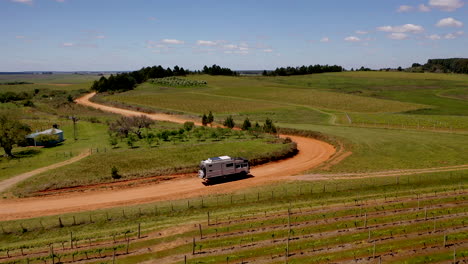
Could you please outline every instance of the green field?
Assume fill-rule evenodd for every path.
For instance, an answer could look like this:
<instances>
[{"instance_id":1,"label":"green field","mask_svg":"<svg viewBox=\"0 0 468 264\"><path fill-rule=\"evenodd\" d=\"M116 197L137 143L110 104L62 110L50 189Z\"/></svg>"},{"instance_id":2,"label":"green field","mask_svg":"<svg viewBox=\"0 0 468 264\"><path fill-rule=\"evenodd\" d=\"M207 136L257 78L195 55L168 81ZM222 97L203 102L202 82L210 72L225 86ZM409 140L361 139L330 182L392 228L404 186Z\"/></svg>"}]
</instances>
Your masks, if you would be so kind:
<instances>
[{"instance_id":1,"label":"green field","mask_svg":"<svg viewBox=\"0 0 468 264\"><path fill-rule=\"evenodd\" d=\"M111 261L115 252L118 263L136 263L148 260L161 260L167 257L173 258L169 263L184 263L184 255L190 263L220 263L229 259L230 263L243 260L251 262L266 260L270 262L284 262L285 250L289 248L288 261L292 263L307 263L311 256L320 263L350 259L362 260L373 256L387 261L424 259L429 262L453 259L453 248L457 248L457 260L466 259L466 203L467 170L453 173L436 173L413 176L401 176L398 185L393 177L332 181L296 182L266 186L234 193L143 205L14 221L2 222L3 234L0 238L0 259L8 264L17 261L39 263L44 260L51 263L50 244L54 247L55 262L59 256L62 261L87 260L97 263ZM397 252L414 251L410 257ZM425 251L428 246L438 250ZM330 252L323 248L334 248ZM70 236L74 246L70 245Z\"/></svg>"},{"instance_id":2,"label":"green field","mask_svg":"<svg viewBox=\"0 0 468 264\"><path fill-rule=\"evenodd\" d=\"M317 131L329 135L335 136L344 143L346 150L354 153L337 165L324 172L364 172L379 171L401 169L422 168L441 167L460 164L466 164L466 158L468 155L468 149L465 143L468 142L468 134L442 133L438 132L395 129L346 127L300 124L279 124L280 126L289 127L301 130L308 130Z\"/></svg>"}]
</instances>

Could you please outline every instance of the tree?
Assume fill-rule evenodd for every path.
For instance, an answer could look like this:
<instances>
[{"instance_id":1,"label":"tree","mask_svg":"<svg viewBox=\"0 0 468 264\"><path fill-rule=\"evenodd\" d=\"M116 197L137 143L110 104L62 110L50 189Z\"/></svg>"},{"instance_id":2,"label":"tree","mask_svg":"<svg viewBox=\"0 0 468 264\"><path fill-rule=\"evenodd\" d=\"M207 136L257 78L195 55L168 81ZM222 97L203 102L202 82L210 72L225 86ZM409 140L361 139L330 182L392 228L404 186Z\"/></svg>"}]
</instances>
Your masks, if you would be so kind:
<instances>
[{"instance_id":1,"label":"tree","mask_svg":"<svg viewBox=\"0 0 468 264\"><path fill-rule=\"evenodd\" d=\"M207 114L203 114L202 119L202 125L205 126L208 124L208 119L206 115Z\"/></svg>"},{"instance_id":2,"label":"tree","mask_svg":"<svg viewBox=\"0 0 468 264\"><path fill-rule=\"evenodd\" d=\"M263 127L263 131L266 133L276 134L277 132L277 130L271 119L267 118Z\"/></svg>"},{"instance_id":3,"label":"tree","mask_svg":"<svg viewBox=\"0 0 468 264\"><path fill-rule=\"evenodd\" d=\"M251 122L250 122L249 118L246 118L243 123L241 129L244 130L249 130L252 126Z\"/></svg>"},{"instance_id":4,"label":"tree","mask_svg":"<svg viewBox=\"0 0 468 264\"><path fill-rule=\"evenodd\" d=\"M227 117L224 122L223 125L231 129L235 126L235 123L231 115Z\"/></svg>"},{"instance_id":5,"label":"tree","mask_svg":"<svg viewBox=\"0 0 468 264\"><path fill-rule=\"evenodd\" d=\"M12 150L14 145L20 144L25 142L25 136L31 132L31 130L29 126L20 122L20 121L16 119L10 115L6 113L2 113L0 116L0 145L4 150L5 156L10 157L14 157Z\"/></svg>"},{"instance_id":6,"label":"tree","mask_svg":"<svg viewBox=\"0 0 468 264\"><path fill-rule=\"evenodd\" d=\"M210 111L207 117L208 125L209 123L211 127L214 120L214 117L211 111Z\"/></svg>"},{"instance_id":7,"label":"tree","mask_svg":"<svg viewBox=\"0 0 468 264\"><path fill-rule=\"evenodd\" d=\"M262 129L258 124L257 122L256 126L252 127L249 129L249 133L256 138L257 138L261 135L262 131Z\"/></svg>"},{"instance_id":8,"label":"tree","mask_svg":"<svg viewBox=\"0 0 468 264\"><path fill-rule=\"evenodd\" d=\"M149 118L143 115L139 116L129 117L122 117L109 125L109 130L123 137L128 137L130 133L135 134L139 139L143 139L142 132L142 128L149 128L155 122Z\"/></svg>"}]
</instances>

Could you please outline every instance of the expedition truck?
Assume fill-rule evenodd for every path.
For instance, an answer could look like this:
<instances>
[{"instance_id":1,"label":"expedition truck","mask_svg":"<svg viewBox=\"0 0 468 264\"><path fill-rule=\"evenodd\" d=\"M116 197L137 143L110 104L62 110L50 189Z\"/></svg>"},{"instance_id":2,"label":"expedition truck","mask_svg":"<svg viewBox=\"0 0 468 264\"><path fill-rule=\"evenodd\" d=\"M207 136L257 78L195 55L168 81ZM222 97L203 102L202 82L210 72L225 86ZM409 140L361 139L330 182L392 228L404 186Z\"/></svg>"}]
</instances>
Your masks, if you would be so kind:
<instances>
[{"instance_id":1,"label":"expedition truck","mask_svg":"<svg viewBox=\"0 0 468 264\"><path fill-rule=\"evenodd\" d=\"M222 156L218 157L213 157L206 160L200 162L198 174L198 177L207 181L214 178L230 176L235 175L247 175L250 171L249 163L247 159L238 157L239 158L232 158L228 156Z\"/></svg>"}]
</instances>

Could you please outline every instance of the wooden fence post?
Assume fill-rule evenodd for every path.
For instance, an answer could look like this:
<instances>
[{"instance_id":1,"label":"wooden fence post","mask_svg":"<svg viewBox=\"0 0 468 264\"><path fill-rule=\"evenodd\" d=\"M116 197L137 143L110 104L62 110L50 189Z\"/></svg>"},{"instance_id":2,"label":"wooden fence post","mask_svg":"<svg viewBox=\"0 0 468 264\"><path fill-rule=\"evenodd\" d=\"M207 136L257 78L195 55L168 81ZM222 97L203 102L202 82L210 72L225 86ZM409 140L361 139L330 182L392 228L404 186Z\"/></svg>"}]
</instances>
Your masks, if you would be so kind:
<instances>
[{"instance_id":1,"label":"wooden fence post","mask_svg":"<svg viewBox=\"0 0 468 264\"><path fill-rule=\"evenodd\" d=\"M141 223L138 223L138 239L142 238L141 237L140 235L141 229Z\"/></svg>"},{"instance_id":2,"label":"wooden fence post","mask_svg":"<svg viewBox=\"0 0 468 264\"><path fill-rule=\"evenodd\" d=\"M192 250L192 255L195 255L195 250L196 244L195 243L195 239L193 236Z\"/></svg>"}]
</instances>

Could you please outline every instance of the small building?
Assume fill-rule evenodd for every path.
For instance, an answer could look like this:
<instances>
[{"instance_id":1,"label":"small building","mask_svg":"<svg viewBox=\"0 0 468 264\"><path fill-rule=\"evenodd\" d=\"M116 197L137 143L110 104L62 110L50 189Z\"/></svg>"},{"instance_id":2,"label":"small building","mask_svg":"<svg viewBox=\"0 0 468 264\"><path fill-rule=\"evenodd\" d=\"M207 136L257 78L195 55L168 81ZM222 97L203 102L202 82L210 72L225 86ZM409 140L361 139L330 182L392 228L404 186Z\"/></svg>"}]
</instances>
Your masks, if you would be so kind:
<instances>
[{"instance_id":1,"label":"small building","mask_svg":"<svg viewBox=\"0 0 468 264\"><path fill-rule=\"evenodd\" d=\"M27 144L30 146L48 146L55 145L59 143L64 141L63 132L63 131L55 127L53 128L42 131L30 134L26 136ZM40 136L42 135L51 135L56 136L56 140L50 140L45 142L41 141Z\"/></svg>"}]
</instances>

